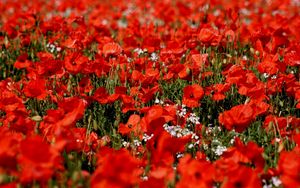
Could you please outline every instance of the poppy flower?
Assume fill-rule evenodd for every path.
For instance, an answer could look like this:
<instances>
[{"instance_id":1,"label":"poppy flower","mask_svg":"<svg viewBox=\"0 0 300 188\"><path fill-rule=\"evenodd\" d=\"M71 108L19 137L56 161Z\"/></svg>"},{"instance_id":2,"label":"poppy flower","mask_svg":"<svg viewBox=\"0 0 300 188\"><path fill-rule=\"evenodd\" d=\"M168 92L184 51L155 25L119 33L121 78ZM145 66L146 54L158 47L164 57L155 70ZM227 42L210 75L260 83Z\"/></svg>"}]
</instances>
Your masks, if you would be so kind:
<instances>
[{"instance_id":1,"label":"poppy flower","mask_svg":"<svg viewBox=\"0 0 300 188\"><path fill-rule=\"evenodd\" d=\"M17 59L18 60L14 63L14 67L18 69L26 68L32 66L33 63L31 61L27 60L28 56L26 52L25 54L20 55Z\"/></svg>"},{"instance_id":2,"label":"poppy flower","mask_svg":"<svg viewBox=\"0 0 300 188\"><path fill-rule=\"evenodd\" d=\"M218 44L219 44L220 40L221 42L221 37L218 33L218 31L213 30L215 29L209 28L202 28L199 33L198 36L198 40L203 43L207 43L214 46Z\"/></svg>"},{"instance_id":3,"label":"poppy flower","mask_svg":"<svg viewBox=\"0 0 300 188\"><path fill-rule=\"evenodd\" d=\"M97 167L91 178L91 188L106 187L118 188L125 187L133 187L141 181L140 176L143 170L140 168L141 162L140 160L130 155L129 151L124 149L116 150L109 148L104 147L100 151L97 156L98 160L97 161ZM118 176L115 175L118 174Z\"/></svg>"},{"instance_id":4,"label":"poppy flower","mask_svg":"<svg viewBox=\"0 0 300 188\"><path fill-rule=\"evenodd\" d=\"M20 179L22 183L30 183L34 181L37 181L45 183L54 175L55 170L61 168L61 163L59 152L57 151L51 146L48 143L44 142L42 138L38 136L30 137L23 140L20 144L20 156L18 160L19 165L21 170Z\"/></svg>"},{"instance_id":5,"label":"poppy flower","mask_svg":"<svg viewBox=\"0 0 300 188\"><path fill-rule=\"evenodd\" d=\"M226 179L223 183L221 187L224 188L239 188L243 187L244 188L261 187L261 183L257 173L255 171L248 167L244 166L239 166L239 168L237 168L229 173Z\"/></svg>"},{"instance_id":6,"label":"poppy flower","mask_svg":"<svg viewBox=\"0 0 300 188\"><path fill-rule=\"evenodd\" d=\"M151 155L151 162L157 164L171 165L174 161L174 157L177 153L184 152L185 148L185 146L190 140L191 142L191 135L184 136L179 138L171 136L170 134L165 131L164 131L158 136L156 136L157 134L150 140L147 143L147 149L148 149L154 154L155 152L155 155Z\"/></svg>"},{"instance_id":7,"label":"poppy flower","mask_svg":"<svg viewBox=\"0 0 300 188\"><path fill-rule=\"evenodd\" d=\"M193 85L186 86L183 90L183 96L182 103L188 107L192 108L194 107L198 107L199 105L199 100L201 100L202 99L204 95L204 91L202 87L197 84L193 84Z\"/></svg>"},{"instance_id":8,"label":"poppy flower","mask_svg":"<svg viewBox=\"0 0 300 188\"><path fill-rule=\"evenodd\" d=\"M122 122L119 127L119 132L122 134L128 135L131 132L133 132L138 135L140 133L144 132L143 127L140 126L144 124L140 124L141 119L139 115L134 114L130 116L127 123L126 124L122 124Z\"/></svg>"},{"instance_id":9,"label":"poppy flower","mask_svg":"<svg viewBox=\"0 0 300 188\"><path fill-rule=\"evenodd\" d=\"M65 69L69 72L73 74L77 74L77 73L81 72L86 63L90 61L89 60L88 57L87 57L82 54L78 52L71 52L73 53L68 53L65 58L64 65Z\"/></svg>"},{"instance_id":10,"label":"poppy flower","mask_svg":"<svg viewBox=\"0 0 300 188\"><path fill-rule=\"evenodd\" d=\"M19 152L19 144L22 139L22 134L10 132L8 128L3 126L1 127L0 128L0 137L1 135L0 144L0 171L15 172L16 172L17 168L17 155Z\"/></svg>"},{"instance_id":11,"label":"poppy flower","mask_svg":"<svg viewBox=\"0 0 300 188\"><path fill-rule=\"evenodd\" d=\"M3 89L0 95L0 109L1 109L6 112L12 112L18 109L19 110L26 111L25 106L22 101L22 99L16 95L16 94L5 89Z\"/></svg>"},{"instance_id":12,"label":"poppy flower","mask_svg":"<svg viewBox=\"0 0 300 188\"><path fill-rule=\"evenodd\" d=\"M245 83L246 81L245 75L249 72L248 71L243 69L242 66L238 65L230 65L229 63L229 67L225 69L222 73L222 74L226 76L226 82L230 84L234 84Z\"/></svg>"},{"instance_id":13,"label":"poppy flower","mask_svg":"<svg viewBox=\"0 0 300 188\"><path fill-rule=\"evenodd\" d=\"M87 102L84 100L80 99L76 97L71 97L73 98L68 98L63 101L60 104L59 102L59 107L63 109L64 111L64 118L55 123L60 126L68 126L72 125L78 120L83 117L84 112L87 105Z\"/></svg>"},{"instance_id":14,"label":"poppy flower","mask_svg":"<svg viewBox=\"0 0 300 188\"><path fill-rule=\"evenodd\" d=\"M182 158L179 161L178 167L178 171L180 175L180 179L176 187L181 188L186 188L201 187L205 188L206 187L213 187L214 181L214 179L213 181L215 171L214 166L210 163L204 160L198 160L194 159L189 155L187 155Z\"/></svg>"},{"instance_id":15,"label":"poppy flower","mask_svg":"<svg viewBox=\"0 0 300 188\"><path fill-rule=\"evenodd\" d=\"M146 127L146 133L150 135L153 134L156 136L159 136L163 131L164 133L163 125L167 122L174 120L174 119L168 110L158 105L154 105L154 106L142 108L140 111L141 113L145 113L145 116L142 118L140 123L146 125L141 125Z\"/></svg>"},{"instance_id":16,"label":"poppy flower","mask_svg":"<svg viewBox=\"0 0 300 188\"><path fill-rule=\"evenodd\" d=\"M234 146L229 148L222 154L222 158L225 159L234 161L237 164L242 164L247 165L254 166L257 173L261 173L264 171L265 161L263 157L263 152L264 152L263 148L259 147L255 142L251 141L250 141L246 144L245 144L237 137L236 139L235 137L235 142Z\"/></svg>"},{"instance_id":17,"label":"poppy flower","mask_svg":"<svg viewBox=\"0 0 300 188\"><path fill-rule=\"evenodd\" d=\"M166 169L159 168L155 171L153 170L150 171L148 177L147 175L147 179L144 181L140 182L139 187L141 188L158 187L165 187L165 182L166 182L165 178L171 173L173 172L174 175L174 173L173 169L169 169L169 171L167 171L167 167L164 168ZM163 174L161 178L161 176L157 177L157 172L158 170L160 174Z\"/></svg>"},{"instance_id":18,"label":"poppy flower","mask_svg":"<svg viewBox=\"0 0 300 188\"><path fill-rule=\"evenodd\" d=\"M294 49L287 53L284 57L286 63L290 66L296 66L294 67L300 66L300 47L296 48L294 51Z\"/></svg>"},{"instance_id":19,"label":"poppy flower","mask_svg":"<svg viewBox=\"0 0 300 188\"><path fill-rule=\"evenodd\" d=\"M266 73L271 76L272 75L274 75L280 72L284 73L286 70L287 66L284 62L280 62L279 59L279 54L274 55L268 54L267 56L263 58L262 62L257 66L257 70L261 73Z\"/></svg>"},{"instance_id":20,"label":"poppy flower","mask_svg":"<svg viewBox=\"0 0 300 188\"><path fill-rule=\"evenodd\" d=\"M250 72L249 72L244 75L244 79L242 79L237 83L238 89L239 94L248 96L249 97L258 101L262 101L262 100L267 98L266 94L265 93L265 84L260 81L255 75L254 73Z\"/></svg>"},{"instance_id":21,"label":"poppy flower","mask_svg":"<svg viewBox=\"0 0 300 188\"><path fill-rule=\"evenodd\" d=\"M234 127L236 131L241 132L245 130L251 122L252 121L255 119L255 113L253 109L250 105L246 104L242 104L242 105L235 106L229 110L226 111L220 114L218 118L220 123L220 124L224 125L227 130L232 130Z\"/></svg>"},{"instance_id":22,"label":"poppy flower","mask_svg":"<svg viewBox=\"0 0 300 188\"><path fill-rule=\"evenodd\" d=\"M105 87L98 87L93 96L93 99L97 101L101 104L105 104L109 102L108 98L109 96L108 92L106 91Z\"/></svg>"},{"instance_id":23,"label":"poppy flower","mask_svg":"<svg viewBox=\"0 0 300 188\"><path fill-rule=\"evenodd\" d=\"M193 65L193 67L192 65L193 69L198 69L203 70L204 67L208 61L207 62L208 56L208 54L193 54L191 57Z\"/></svg>"},{"instance_id":24,"label":"poppy flower","mask_svg":"<svg viewBox=\"0 0 300 188\"><path fill-rule=\"evenodd\" d=\"M147 103L148 102L152 99L153 99L155 93L159 91L160 87L159 89L159 85L157 85L149 89L146 89L142 88L143 93L142 91L139 96L139 97L143 103Z\"/></svg>"},{"instance_id":25,"label":"poppy flower","mask_svg":"<svg viewBox=\"0 0 300 188\"><path fill-rule=\"evenodd\" d=\"M28 97L36 98L40 100L41 100L45 99L47 95L46 84L46 80L42 79L37 79L35 80L31 80L25 85L24 90L24 94Z\"/></svg>"},{"instance_id":26,"label":"poppy flower","mask_svg":"<svg viewBox=\"0 0 300 188\"><path fill-rule=\"evenodd\" d=\"M212 86L214 87L210 88L207 88L210 93L208 94L212 93L212 100L217 101L224 100L226 96L225 97L225 92L226 92L230 89L231 85L227 83L223 84L216 84Z\"/></svg>"},{"instance_id":27,"label":"poppy flower","mask_svg":"<svg viewBox=\"0 0 300 188\"><path fill-rule=\"evenodd\" d=\"M49 76L59 78L63 77L65 73L65 70L63 68L63 61L50 58L48 60L48 58L36 64L37 73L42 76Z\"/></svg>"},{"instance_id":28,"label":"poppy flower","mask_svg":"<svg viewBox=\"0 0 300 188\"><path fill-rule=\"evenodd\" d=\"M6 117L3 122L3 125L8 126L10 130L23 133L26 134L30 134L34 132L35 122L29 117L27 112L25 111L19 110L15 110L15 111L7 113L6 116Z\"/></svg>"},{"instance_id":29,"label":"poppy flower","mask_svg":"<svg viewBox=\"0 0 300 188\"><path fill-rule=\"evenodd\" d=\"M299 146L292 151L288 152L289 151L284 151L280 153L280 155L278 163L278 169L280 173L280 180L281 180L284 187L299 187L300 185L300 180L299 176L300 172L300 155Z\"/></svg>"},{"instance_id":30,"label":"poppy flower","mask_svg":"<svg viewBox=\"0 0 300 188\"><path fill-rule=\"evenodd\" d=\"M108 43L103 46L103 50L102 50L105 57L109 56L110 55L116 55L114 56L121 54L122 50L121 46L119 44L112 42L113 43Z\"/></svg>"}]
</instances>

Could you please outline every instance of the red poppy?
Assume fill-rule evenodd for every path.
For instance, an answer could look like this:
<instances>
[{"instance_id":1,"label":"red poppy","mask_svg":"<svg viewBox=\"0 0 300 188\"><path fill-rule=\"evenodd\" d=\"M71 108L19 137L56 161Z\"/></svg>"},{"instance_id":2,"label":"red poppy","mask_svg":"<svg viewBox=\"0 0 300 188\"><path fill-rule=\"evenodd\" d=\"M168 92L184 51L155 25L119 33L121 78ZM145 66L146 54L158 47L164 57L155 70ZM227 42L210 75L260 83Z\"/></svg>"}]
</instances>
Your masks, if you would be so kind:
<instances>
[{"instance_id":1,"label":"red poppy","mask_svg":"<svg viewBox=\"0 0 300 188\"><path fill-rule=\"evenodd\" d=\"M79 83L80 91L82 93L89 93L93 88L91 81L89 78L90 77L83 77Z\"/></svg>"},{"instance_id":2,"label":"red poppy","mask_svg":"<svg viewBox=\"0 0 300 188\"><path fill-rule=\"evenodd\" d=\"M14 68L15 67L18 69L25 68L29 67L33 65L33 62L32 62L28 60L27 61L28 56L26 52L25 54L20 55L17 60L14 64Z\"/></svg>"},{"instance_id":3,"label":"red poppy","mask_svg":"<svg viewBox=\"0 0 300 188\"><path fill-rule=\"evenodd\" d=\"M265 93L265 84L260 81L255 75L254 73L250 72L249 72L244 75L243 79L239 80L239 82L235 84L239 85L238 86L238 90L239 94L248 96L249 97L258 101L262 101L262 100L267 98L267 97Z\"/></svg>"},{"instance_id":4,"label":"red poppy","mask_svg":"<svg viewBox=\"0 0 300 188\"><path fill-rule=\"evenodd\" d=\"M42 61L36 64L37 73L40 75L45 76L49 76L57 78L60 78L64 76L65 72L65 70L63 68L63 61L50 58L46 58L45 60L40 60Z\"/></svg>"},{"instance_id":5,"label":"red poppy","mask_svg":"<svg viewBox=\"0 0 300 188\"><path fill-rule=\"evenodd\" d=\"M147 142L147 149L149 149L153 155L151 155L151 162L154 164L172 165L174 161L174 157L177 153L184 152L186 144L190 141L191 141L191 135L189 135L181 137L174 137L165 131L158 135L160 136L155 135L152 139Z\"/></svg>"},{"instance_id":6,"label":"red poppy","mask_svg":"<svg viewBox=\"0 0 300 188\"><path fill-rule=\"evenodd\" d=\"M270 76L274 75L280 72L284 73L286 70L287 66L284 62L280 62L279 59L279 54L274 55L268 54L257 67L257 70L261 73L266 73Z\"/></svg>"},{"instance_id":7,"label":"red poppy","mask_svg":"<svg viewBox=\"0 0 300 188\"><path fill-rule=\"evenodd\" d=\"M10 130L23 133L26 134L30 134L34 132L35 122L29 117L27 112L25 111L19 110L15 110L15 111L7 113L6 116L6 117L3 122L3 125L8 126Z\"/></svg>"},{"instance_id":8,"label":"red poppy","mask_svg":"<svg viewBox=\"0 0 300 188\"><path fill-rule=\"evenodd\" d=\"M198 107L199 105L199 100L201 100L202 99L204 95L204 91L202 87L197 84L193 84L193 85L186 86L183 90L183 96L182 103L188 107L192 108L194 107Z\"/></svg>"},{"instance_id":9,"label":"red poppy","mask_svg":"<svg viewBox=\"0 0 300 188\"><path fill-rule=\"evenodd\" d=\"M300 180L299 176L300 172L300 155L299 146L292 151L289 152L285 151L281 152L280 155L278 163L278 168L281 175L280 178L285 188L286 187L299 187L300 185Z\"/></svg>"},{"instance_id":10,"label":"red poppy","mask_svg":"<svg viewBox=\"0 0 300 188\"><path fill-rule=\"evenodd\" d=\"M17 155L19 152L19 143L22 139L22 135L18 133L14 133L9 131L7 127L2 126L1 128L0 126L0 137L1 135L0 144L0 171L5 171L9 172L16 173L17 167Z\"/></svg>"},{"instance_id":11,"label":"red poppy","mask_svg":"<svg viewBox=\"0 0 300 188\"><path fill-rule=\"evenodd\" d=\"M119 127L119 132L122 134L128 135L130 132L134 132L136 136L141 135L145 130L145 126L143 129L142 125L144 124L140 124L141 119L139 115L134 114L130 116L127 123L126 124L122 124L122 122Z\"/></svg>"},{"instance_id":12,"label":"red poppy","mask_svg":"<svg viewBox=\"0 0 300 188\"><path fill-rule=\"evenodd\" d=\"M160 87L159 89L159 85L155 86L149 89L146 89L142 88L143 92L140 93L139 97L143 103L147 103L148 102L152 99L153 99L155 93L159 91Z\"/></svg>"},{"instance_id":13,"label":"red poppy","mask_svg":"<svg viewBox=\"0 0 300 188\"><path fill-rule=\"evenodd\" d=\"M61 163L59 152L55 150L55 149L45 142L44 142L42 138L38 136L34 136L36 137L31 137L27 138L20 143L20 156L18 160L21 170L20 179L22 183L30 183L34 181L38 181L44 183L46 183L54 174L55 170L61 168Z\"/></svg>"},{"instance_id":14,"label":"red poppy","mask_svg":"<svg viewBox=\"0 0 300 188\"><path fill-rule=\"evenodd\" d=\"M255 113L251 106L247 104L243 105L244 104L236 106L235 106L229 110L226 111L220 114L218 119L219 119L220 124L224 125L227 130L232 130L234 127L236 131L241 132L245 130L248 126L255 118Z\"/></svg>"},{"instance_id":15,"label":"red poppy","mask_svg":"<svg viewBox=\"0 0 300 188\"><path fill-rule=\"evenodd\" d=\"M178 77L183 80L186 80L191 81L192 79L192 70L190 65L185 64L182 70L178 73Z\"/></svg>"},{"instance_id":16,"label":"red poppy","mask_svg":"<svg viewBox=\"0 0 300 188\"><path fill-rule=\"evenodd\" d=\"M94 188L110 187L114 188L129 187L133 187L141 181L140 177L142 170L140 167L141 162L137 159L130 155L129 150L122 149L117 151L109 148L102 148L98 154L97 167L91 178L91 187ZM115 175L118 174L118 176Z\"/></svg>"},{"instance_id":17,"label":"red poppy","mask_svg":"<svg viewBox=\"0 0 300 188\"><path fill-rule=\"evenodd\" d=\"M210 163L204 160L198 160L194 159L189 155L187 155L182 158L179 161L178 167L178 171L180 175L180 179L176 187L181 188L186 188L201 187L205 188L206 187L213 187L214 183L214 179L213 181L215 171L213 165Z\"/></svg>"},{"instance_id":18,"label":"red poppy","mask_svg":"<svg viewBox=\"0 0 300 188\"><path fill-rule=\"evenodd\" d=\"M76 97L71 97L73 98L67 98L63 101L59 103L59 107L63 109L64 111L64 118L55 123L60 126L68 126L72 125L78 120L82 118L86 107L87 106L87 102L84 100L80 99Z\"/></svg>"},{"instance_id":19,"label":"red poppy","mask_svg":"<svg viewBox=\"0 0 300 188\"><path fill-rule=\"evenodd\" d=\"M211 28L202 28L199 33L198 36L198 40L203 43L207 43L214 46L219 44L220 41L222 36L219 35L218 32Z\"/></svg>"},{"instance_id":20,"label":"red poppy","mask_svg":"<svg viewBox=\"0 0 300 188\"><path fill-rule=\"evenodd\" d=\"M248 104L253 108L254 112L254 116L259 116L267 113L269 108L270 108L270 105L265 102L258 100L250 100L250 102Z\"/></svg>"},{"instance_id":21,"label":"red poppy","mask_svg":"<svg viewBox=\"0 0 300 188\"><path fill-rule=\"evenodd\" d=\"M193 69L197 69L202 70L204 69L205 64L207 64L208 54L194 54L191 56L193 65L192 64Z\"/></svg>"},{"instance_id":22,"label":"red poppy","mask_svg":"<svg viewBox=\"0 0 300 188\"><path fill-rule=\"evenodd\" d=\"M291 49L294 49L290 51L286 54L285 54L284 58L286 63L290 66L300 66L300 47L298 46L294 48Z\"/></svg>"},{"instance_id":23,"label":"red poppy","mask_svg":"<svg viewBox=\"0 0 300 188\"><path fill-rule=\"evenodd\" d=\"M77 74L77 73L81 72L85 64L87 64L89 61L88 57L87 57L82 54L78 52L71 52L67 54L64 61L64 66L67 71L73 74Z\"/></svg>"},{"instance_id":24,"label":"red poppy","mask_svg":"<svg viewBox=\"0 0 300 188\"><path fill-rule=\"evenodd\" d=\"M25 85L24 90L24 94L28 97L36 98L40 100L45 99L47 95L46 84L46 80L42 79L37 79L35 80L31 80Z\"/></svg>"},{"instance_id":25,"label":"red poppy","mask_svg":"<svg viewBox=\"0 0 300 188\"><path fill-rule=\"evenodd\" d=\"M97 88L97 89L94 94L93 99L97 101L101 104L105 104L109 102L108 98L109 96L109 95L106 90L105 87L101 87Z\"/></svg>"},{"instance_id":26,"label":"red poppy","mask_svg":"<svg viewBox=\"0 0 300 188\"><path fill-rule=\"evenodd\" d=\"M146 180L141 182L140 181L139 187L141 188L158 187L165 187L166 185L166 179L173 180L171 179L175 179L171 176L174 176L174 171L172 168L162 167L158 167L156 168L151 170L147 176Z\"/></svg>"},{"instance_id":27,"label":"red poppy","mask_svg":"<svg viewBox=\"0 0 300 188\"><path fill-rule=\"evenodd\" d=\"M0 109L1 109L6 112L12 112L18 109L19 110L26 111L25 105L23 104L22 99L17 96L17 95L12 92L8 91L9 90L3 89L1 87L2 91L0 94Z\"/></svg>"},{"instance_id":28,"label":"red poppy","mask_svg":"<svg viewBox=\"0 0 300 188\"><path fill-rule=\"evenodd\" d=\"M54 135L56 136L55 138L56 142L55 143L55 147L60 150L65 149L66 152L76 151L77 152L83 152L87 153L95 150L98 149L98 137L94 132L88 133L86 128L78 128L74 127L76 128L67 128L69 129L64 128L60 128L59 133L59 134Z\"/></svg>"},{"instance_id":29,"label":"red poppy","mask_svg":"<svg viewBox=\"0 0 300 188\"><path fill-rule=\"evenodd\" d=\"M244 164L246 167L247 165L255 167L255 172L260 173L264 172L265 162L263 155L264 149L258 146L255 142L251 141L246 144L244 144L238 137L235 139L235 143L234 146L229 148L222 154L222 158L228 160L234 161L237 164Z\"/></svg>"},{"instance_id":30,"label":"red poppy","mask_svg":"<svg viewBox=\"0 0 300 188\"><path fill-rule=\"evenodd\" d=\"M243 69L242 66L238 65L231 65L229 64L228 68L227 68L221 73L224 75L226 75L226 82L230 84L235 84L244 83L246 82L246 78L245 76L248 72L248 71Z\"/></svg>"},{"instance_id":31,"label":"red poppy","mask_svg":"<svg viewBox=\"0 0 300 188\"><path fill-rule=\"evenodd\" d=\"M198 34L198 39L202 42L208 42L212 40L213 40L214 36L215 36L215 32L211 29L207 28L203 28L202 30L201 28L199 35Z\"/></svg>"},{"instance_id":32,"label":"red poppy","mask_svg":"<svg viewBox=\"0 0 300 188\"><path fill-rule=\"evenodd\" d=\"M206 92L205 90L206 95L208 95L212 93L212 100L217 101L219 101L225 99L226 95L225 97L225 92L226 92L230 89L231 85L227 83L223 84L216 84L211 87L206 88Z\"/></svg>"},{"instance_id":33,"label":"red poppy","mask_svg":"<svg viewBox=\"0 0 300 188\"><path fill-rule=\"evenodd\" d=\"M242 188L240 187L246 188L261 187L261 183L257 173L253 170L250 168L243 166L239 166L239 168L237 168L229 173L226 179L223 183L221 187L224 188Z\"/></svg>"},{"instance_id":34,"label":"red poppy","mask_svg":"<svg viewBox=\"0 0 300 188\"><path fill-rule=\"evenodd\" d=\"M116 55L114 56L121 54L122 50L121 46L119 44L112 42L113 43L108 43L103 46L103 53L105 57L106 57L110 55Z\"/></svg>"}]
</instances>

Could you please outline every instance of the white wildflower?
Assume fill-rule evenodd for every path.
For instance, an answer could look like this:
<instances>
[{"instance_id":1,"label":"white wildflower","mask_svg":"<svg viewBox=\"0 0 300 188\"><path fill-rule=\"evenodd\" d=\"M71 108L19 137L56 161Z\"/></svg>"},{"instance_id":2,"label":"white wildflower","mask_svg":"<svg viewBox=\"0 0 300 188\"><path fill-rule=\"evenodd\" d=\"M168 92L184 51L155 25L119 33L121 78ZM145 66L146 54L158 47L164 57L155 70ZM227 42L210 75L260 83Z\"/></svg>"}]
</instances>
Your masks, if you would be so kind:
<instances>
[{"instance_id":1,"label":"white wildflower","mask_svg":"<svg viewBox=\"0 0 300 188\"><path fill-rule=\"evenodd\" d=\"M274 186L278 187L282 184L281 180L277 177L272 177L272 179L271 179Z\"/></svg>"}]
</instances>

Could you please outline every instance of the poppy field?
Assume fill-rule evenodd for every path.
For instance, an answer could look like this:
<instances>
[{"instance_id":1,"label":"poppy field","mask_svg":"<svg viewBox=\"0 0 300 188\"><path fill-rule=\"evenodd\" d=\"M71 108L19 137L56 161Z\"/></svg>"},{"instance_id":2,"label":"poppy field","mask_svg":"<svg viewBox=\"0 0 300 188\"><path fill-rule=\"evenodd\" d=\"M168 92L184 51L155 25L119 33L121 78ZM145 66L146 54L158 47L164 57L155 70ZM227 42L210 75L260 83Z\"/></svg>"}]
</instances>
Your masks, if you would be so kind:
<instances>
[{"instance_id":1,"label":"poppy field","mask_svg":"<svg viewBox=\"0 0 300 188\"><path fill-rule=\"evenodd\" d=\"M31 187L40 188L46 187L137 188L159 187L176 188L226 188L261 187L265 188L300 187L300 0L254 0L240 1L218 0L131 0L74 0L70 1L56 0L0 0L0 187L11 188Z\"/></svg>"}]
</instances>

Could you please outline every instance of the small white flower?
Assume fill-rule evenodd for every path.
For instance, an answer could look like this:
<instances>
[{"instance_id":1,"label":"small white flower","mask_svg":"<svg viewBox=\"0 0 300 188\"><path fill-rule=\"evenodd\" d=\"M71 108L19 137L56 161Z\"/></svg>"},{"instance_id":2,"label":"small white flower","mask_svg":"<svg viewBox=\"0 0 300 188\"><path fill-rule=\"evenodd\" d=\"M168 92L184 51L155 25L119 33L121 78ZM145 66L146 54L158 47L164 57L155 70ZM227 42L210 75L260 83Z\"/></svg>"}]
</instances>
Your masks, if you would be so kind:
<instances>
[{"instance_id":1,"label":"small white flower","mask_svg":"<svg viewBox=\"0 0 300 188\"><path fill-rule=\"evenodd\" d=\"M218 156L220 156L224 153L223 152L227 151L227 148L224 146L218 145L214 152L216 152L214 153Z\"/></svg>"},{"instance_id":2,"label":"small white flower","mask_svg":"<svg viewBox=\"0 0 300 188\"><path fill-rule=\"evenodd\" d=\"M277 77L277 75L274 75L270 78L272 79L276 79Z\"/></svg>"},{"instance_id":3,"label":"small white flower","mask_svg":"<svg viewBox=\"0 0 300 188\"><path fill-rule=\"evenodd\" d=\"M133 139L133 142L134 146L140 146L141 144L141 142L140 141L135 139L134 141Z\"/></svg>"},{"instance_id":4,"label":"small white flower","mask_svg":"<svg viewBox=\"0 0 300 188\"><path fill-rule=\"evenodd\" d=\"M143 135L143 140L146 142L151 139L153 138L154 134L151 134L150 136L146 134Z\"/></svg>"},{"instance_id":5,"label":"small white flower","mask_svg":"<svg viewBox=\"0 0 300 188\"><path fill-rule=\"evenodd\" d=\"M129 62L129 63L133 61L133 59L129 57L127 58L127 62Z\"/></svg>"},{"instance_id":6,"label":"small white flower","mask_svg":"<svg viewBox=\"0 0 300 188\"><path fill-rule=\"evenodd\" d=\"M122 142L123 147L129 147L130 145L130 143L125 141Z\"/></svg>"},{"instance_id":7,"label":"small white flower","mask_svg":"<svg viewBox=\"0 0 300 188\"><path fill-rule=\"evenodd\" d=\"M191 143L191 144L188 145L188 148L191 149L195 146Z\"/></svg>"},{"instance_id":8,"label":"small white flower","mask_svg":"<svg viewBox=\"0 0 300 188\"><path fill-rule=\"evenodd\" d=\"M282 182L278 177L272 177L272 179L271 179L274 186L278 187L279 186L283 183Z\"/></svg>"},{"instance_id":9,"label":"small white flower","mask_svg":"<svg viewBox=\"0 0 300 188\"><path fill-rule=\"evenodd\" d=\"M263 77L266 78L270 77L269 76L267 73L263 73Z\"/></svg>"},{"instance_id":10,"label":"small white flower","mask_svg":"<svg viewBox=\"0 0 300 188\"><path fill-rule=\"evenodd\" d=\"M244 59L242 60L246 60L244 61L248 60L248 57L244 55L242 58Z\"/></svg>"},{"instance_id":11,"label":"small white flower","mask_svg":"<svg viewBox=\"0 0 300 188\"><path fill-rule=\"evenodd\" d=\"M151 52L150 59L152 61L158 61L159 57L154 51L152 54Z\"/></svg>"},{"instance_id":12,"label":"small white flower","mask_svg":"<svg viewBox=\"0 0 300 188\"><path fill-rule=\"evenodd\" d=\"M192 123L195 124L200 124L200 118L196 116L196 114L195 113L191 113L187 119L187 121Z\"/></svg>"},{"instance_id":13,"label":"small white flower","mask_svg":"<svg viewBox=\"0 0 300 188\"><path fill-rule=\"evenodd\" d=\"M143 54L145 52L140 48L136 48L135 50L134 48L134 52L135 52L139 55Z\"/></svg>"},{"instance_id":14,"label":"small white flower","mask_svg":"<svg viewBox=\"0 0 300 188\"><path fill-rule=\"evenodd\" d=\"M230 144L233 145L235 141L235 137L230 140Z\"/></svg>"},{"instance_id":15,"label":"small white flower","mask_svg":"<svg viewBox=\"0 0 300 188\"><path fill-rule=\"evenodd\" d=\"M176 156L177 159L181 158L185 155L182 153L177 153Z\"/></svg>"},{"instance_id":16,"label":"small white flower","mask_svg":"<svg viewBox=\"0 0 300 188\"><path fill-rule=\"evenodd\" d=\"M126 28L127 26L128 25L126 20L121 20L123 19L117 21L117 23L118 27L121 28Z\"/></svg>"},{"instance_id":17,"label":"small white flower","mask_svg":"<svg viewBox=\"0 0 300 188\"><path fill-rule=\"evenodd\" d=\"M206 144L204 144L202 145L204 150L207 150L208 149L208 145Z\"/></svg>"},{"instance_id":18,"label":"small white flower","mask_svg":"<svg viewBox=\"0 0 300 188\"><path fill-rule=\"evenodd\" d=\"M163 101L158 99L157 97L155 100L155 104L164 104L164 102Z\"/></svg>"},{"instance_id":19,"label":"small white flower","mask_svg":"<svg viewBox=\"0 0 300 188\"><path fill-rule=\"evenodd\" d=\"M199 136L194 133L192 135L192 139L198 140L199 138Z\"/></svg>"},{"instance_id":20,"label":"small white flower","mask_svg":"<svg viewBox=\"0 0 300 188\"><path fill-rule=\"evenodd\" d=\"M148 176L143 176L140 178L144 181L147 181L149 179Z\"/></svg>"}]
</instances>

